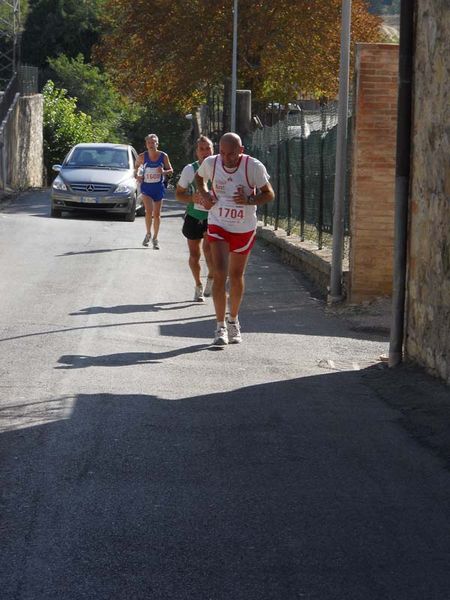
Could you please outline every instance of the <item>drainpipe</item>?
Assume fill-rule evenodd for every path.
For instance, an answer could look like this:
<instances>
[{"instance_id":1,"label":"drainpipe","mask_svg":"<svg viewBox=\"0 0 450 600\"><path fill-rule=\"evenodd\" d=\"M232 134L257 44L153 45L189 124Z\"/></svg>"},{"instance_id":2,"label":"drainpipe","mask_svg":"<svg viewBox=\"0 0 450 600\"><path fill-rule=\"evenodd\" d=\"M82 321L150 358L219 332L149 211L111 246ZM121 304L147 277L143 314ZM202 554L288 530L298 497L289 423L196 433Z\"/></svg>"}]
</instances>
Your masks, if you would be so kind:
<instances>
[{"instance_id":1,"label":"drainpipe","mask_svg":"<svg viewBox=\"0 0 450 600\"><path fill-rule=\"evenodd\" d=\"M402 362L405 312L407 257L408 212L409 198L411 151L412 105L413 54L414 34L414 17L416 0L401 0L400 27L398 102L397 119L397 140L396 163L395 198L393 287L392 310L389 352L389 367L394 367Z\"/></svg>"},{"instance_id":2,"label":"drainpipe","mask_svg":"<svg viewBox=\"0 0 450 600\"><path fill-rule=\"evenodd\" d=\"M351 0L342 0L340 64L339 75L338 116L336 156L335 184L333 206L333 223L332 256L330 284L328 299L329 303L336 303L342 301L343 297L342 290L343 258L344 232L344 203L348 132L349 77L351 32L351 14L352 4Z\"/></svg>"}]
</instances>

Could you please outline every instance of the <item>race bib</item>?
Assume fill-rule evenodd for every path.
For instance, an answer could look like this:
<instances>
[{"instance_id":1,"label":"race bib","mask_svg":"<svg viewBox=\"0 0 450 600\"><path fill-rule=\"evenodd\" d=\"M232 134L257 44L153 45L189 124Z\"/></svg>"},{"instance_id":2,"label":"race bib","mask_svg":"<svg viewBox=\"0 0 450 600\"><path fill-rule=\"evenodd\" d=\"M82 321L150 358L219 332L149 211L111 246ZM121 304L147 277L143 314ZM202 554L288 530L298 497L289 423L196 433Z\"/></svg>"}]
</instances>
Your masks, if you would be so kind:
<instances>
[{"instance_id":1,"label":"race bib","mask_svg":"<svg viewBox=\"0 0 450 600\"><path fill-rule=\"evenodd\" d=\"M220 202L213 207L221 223L225 225L231 226L241 224L244 222L245 217L244 206L236 205L233 201L232 203L226 202Z\"/></svg>"},{"instance_id":2,"label":"race bib","mask_svg":"<svg viewBox=\"0 0 450 600\"><path fill-rule=\"evenodd\" d=\"M144 182L147 183L159 183L161 180L161 175L160 168L158 167L146 167L144 173Z\"/></svg>"},{"instance_id":3,"label":"race bib","mask_svg":"<svg viewBox=\"0 0 450 600\"><path fill-rule=\"evenodd\" d=\"M214 183L215 192L219 199L219 201L213 208L213 209L222 224L232 226L242 224L245 218L245 214L244 207L235 203L233 199L234 194L238 191L238 187L235 182L229 180L223 180L217 179Z\"/></svg>"}]
</instances>

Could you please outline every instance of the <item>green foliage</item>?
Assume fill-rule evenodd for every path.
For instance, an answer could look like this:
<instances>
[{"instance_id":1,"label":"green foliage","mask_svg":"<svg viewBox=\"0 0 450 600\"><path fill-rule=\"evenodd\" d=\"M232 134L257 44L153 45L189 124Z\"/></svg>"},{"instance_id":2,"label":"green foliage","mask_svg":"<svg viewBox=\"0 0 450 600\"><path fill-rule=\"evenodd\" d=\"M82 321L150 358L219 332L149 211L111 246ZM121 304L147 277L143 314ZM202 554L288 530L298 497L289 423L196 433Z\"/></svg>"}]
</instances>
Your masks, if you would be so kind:
<instances>
[{"instance_id":1,"label":"green foliage","mask_svg":"<svg viewBox=\"0 0 450 600\"><path fill-rule=\"evenodd\" d=\"M84 142L96 142L107 141L104 130L93 125L91 117L77 110L77 102L75 98L68 97L66 90L57 88L50 79L43 88L44 104L44 160L48 176L50 177L52 164L60 163L73 145Z\"/></svg>"},{"instance_id":2,"label":"green foliage","mask_svg":"<svg viewBox=\"0 0 450 600\"><path fill-rule=\"evenodd\" d=\"M103 0L91 0L87 1L73 0L29 0L29 10L25 22L22 40L22 61L42 68L46 67L48 57L54 57L62 53L72 57L76 56L80 53L89 61L92 47L99 39L99 14Z\"/></svg>"},{"instance_id":3,"label":"green foliage","mask_svg":"<svg viewBox=\"0 0 450 600\"><path fill-rule=\"evenodd\" d=\"M183 114L175 112L163 111L154 104L150 104L146 107L135 105L135 111L128 120L123 123L124 132L127 137L129 143L135 147L138 152L143 152L145 149L145 143L144 138L149 133L157 133L159 140L159 147L168 154L174 169L175 176L180 173L182 169L188 161L185 141L190 130L190 125Z\"/></svg>"},{"instance_id":4,"label":"green foliage","mask_svg":"<svg viewBox=\"0 0 450 600\"><path fill-rule=\"evenodd\" d=\"M62 54L55 58L49 58L48 62L54 75L53 80L58 87L67 90L68 95L77 98L77 108L91 116L94 123L108 131L108 142L119 142L123 140L123 133L120 129L123 120L130 109L124 100L114 87L108 75L101 72L99 68L85 61L81 53L74 58L70 58Z\"/></svg>"},{"instance_id":5,"label":"green foliage","mask_svg":"<svg viewBox=\"0 0 450 600\"><path fill-rule=\"evenodd\" d=\"M0 3L0 33L13 34L13 29L14 15L18 21L19 27L22 27L27 15L28 11L28 0L21 0L20 5L20 13L15 15L14 14L14 6L12 2L6 2L4 1Z\"/></svg>"},{"instance_id":6,"label":"green foliage","mask_svg":"<svg viewBox=\"0 0 450 600\"><path fill-rule=\"evenodd\" d=\"M55 76L55 81L49 81L44 88L45 106L46 115L45 122L46 157L46 164L50 165L60 161L72 145L81 141L101 141L130 143L139 151L145 150L144 136L153 131L159 135L161 148L168 153L177 173L185 165L186 158L183 142L184 133L190 128L184 116L176 113L161 112L156 105L143 106L130 102L116 91L108 76L95 66L85 62L81 54L74 59L61 55L53 59L49 59L49 64ZM53 133L61 122L56 136L47 134L47 125Z\"/></svg>"}]
</instances>

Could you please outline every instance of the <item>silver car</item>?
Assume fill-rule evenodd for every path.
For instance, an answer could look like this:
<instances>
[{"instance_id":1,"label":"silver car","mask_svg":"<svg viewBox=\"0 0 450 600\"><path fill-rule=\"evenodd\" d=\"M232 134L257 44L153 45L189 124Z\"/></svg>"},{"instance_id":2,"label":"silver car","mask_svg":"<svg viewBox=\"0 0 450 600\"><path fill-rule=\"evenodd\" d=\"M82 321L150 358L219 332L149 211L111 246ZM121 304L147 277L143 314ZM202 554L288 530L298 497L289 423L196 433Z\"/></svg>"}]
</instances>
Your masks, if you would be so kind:
<instances>
[{"instance_id":1,"label":"silver car","mask_svg":"<svg viewBox=\"0 0 450 600\"><path fill-rule=\"evenodd\" d=\"M51 187L51 216L60 217L62 212L75 210L92 211L106 211L112 213L123 214L126 221L134 221L137 211L140 215L144 212L143 206L137 206L139 193L137 181L134 176L134 166L137 154L133 147L123 144L101 143L83 143L73 147L66 157L62 165L54 165L52 169L58 173Z\"/></svg>"}]
</instances>

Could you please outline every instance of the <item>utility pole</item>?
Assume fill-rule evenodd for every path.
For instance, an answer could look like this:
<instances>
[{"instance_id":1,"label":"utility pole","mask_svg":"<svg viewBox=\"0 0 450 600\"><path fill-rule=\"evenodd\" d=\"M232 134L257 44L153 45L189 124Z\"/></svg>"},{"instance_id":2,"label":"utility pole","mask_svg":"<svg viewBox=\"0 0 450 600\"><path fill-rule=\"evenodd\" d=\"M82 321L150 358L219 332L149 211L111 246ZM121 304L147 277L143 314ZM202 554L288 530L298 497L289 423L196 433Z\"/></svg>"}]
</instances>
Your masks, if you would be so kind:
<instances>
[{"instance_id":1,"label":"utility pole","mask_svg":"<svg viewBox=\"0 0 450 600\"><path fill-rule=\"evenodd\" d=\"M4 90L7 84L15 74L17 70L19 58L20 22L20 0L5 0L2 3L3 9L0 20L0 89Z\"/></svg>"},{"instance_id":2,"label":"utility pole","mask_svg":"<svg viewBox=\"0 0 450 600\"><path fill-rule=\"evenodd\" d=\"M236 102L237 80L237 46L238 24L238 0L234 0L233 9L233 36L232 59L232 67L231 90L231 126L230 128L233 133L236 129Z\"/></svg>"},{"instance_id":3,"label":"utility pole","mask_svg":"<svg viewBox=\"0 0 450 600\"><path fill-rule=\"evenodd\" d=\"M342 300L342 273L344 230L344 207L348 135L347 128L347 122L349 98L350 37L351 31L351 0L342 0L341 44L340 59L339 82L338 112L337 145L334 196L332 260L329 302L338 302Z\"/></svg>"}]
</instances>

